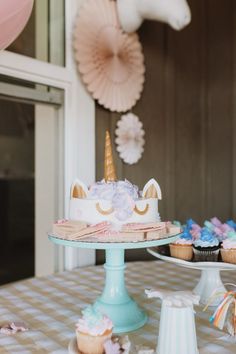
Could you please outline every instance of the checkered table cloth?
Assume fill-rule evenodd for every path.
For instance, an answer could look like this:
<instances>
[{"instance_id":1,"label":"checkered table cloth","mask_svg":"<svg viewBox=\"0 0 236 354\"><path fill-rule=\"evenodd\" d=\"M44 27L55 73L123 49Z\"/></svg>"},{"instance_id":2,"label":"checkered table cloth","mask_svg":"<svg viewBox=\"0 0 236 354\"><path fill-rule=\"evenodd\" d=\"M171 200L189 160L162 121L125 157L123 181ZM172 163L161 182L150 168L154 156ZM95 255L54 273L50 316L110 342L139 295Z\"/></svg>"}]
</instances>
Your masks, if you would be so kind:
<instances>
[{"instance_id":1,"label":"checkered table cloth","mask_svg":"<svg viewBox=\"0 0 236 354\"><path fill-rule=\"evenodd\" d=\"M46 277L34 278L4 286L0 288L0 322L22 321L26 323L30 330L24 333L20 332L12 336L0 335L0 353L9 353L13 354L20 353L67 353L68 342L75 336L74 329L82 310L85 306L94 302L101 292L104 282L104 270L102 266L91 266ZM177 267L172 264L159 261L135 262L127 264L126 275L126 284L129 292L146 311L149 316L149 321L143 328L129 334L131 341L136 344L144 344L155 349L157 339L160 311L160 301L156 299L148 299L144 293L144 288L157 287L175 290L192 290L197 283L200 275L199 271ZM198 344L201 354L228 354L236 353L236 342L230 341L226 334L215 329L208 321L209 313L203 313L201 307L197 307L196 321ZM222 272L223 282L232 282L235 277L235 272Z\"/></svg>"}]
</instances>

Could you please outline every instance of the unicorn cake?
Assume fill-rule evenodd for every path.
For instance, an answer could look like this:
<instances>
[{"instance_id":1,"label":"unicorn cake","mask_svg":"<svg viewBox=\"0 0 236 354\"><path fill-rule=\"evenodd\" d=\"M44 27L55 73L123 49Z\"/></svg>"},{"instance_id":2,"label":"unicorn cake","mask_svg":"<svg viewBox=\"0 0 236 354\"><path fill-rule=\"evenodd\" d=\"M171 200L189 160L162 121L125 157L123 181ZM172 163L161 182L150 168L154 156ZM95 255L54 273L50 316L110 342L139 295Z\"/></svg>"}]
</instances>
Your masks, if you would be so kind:
<instances>
[{"instance_id":1,"label":"unicorn cake","mask_svg":"<svg viewBox=\"0 0 236 354\"><path fill-rule=\"evenodd\" d=\"M109 242L143 241L172 236L180 232L180 228L168 222L161 222L158 210L158 201L162 198L160 186L154 179L149 180L145 185L141 193L137 186L132 184L127 180L117 180L113 160L110 135L106 131L104 178L102 181L94 183L89 188L81 181L76 179L72 185L70 193L69 212L69 220L59 220L53 226L53 235L60 238L74 240Z\"/></svg>"},{"instance_id":2,"label":"unicorn cake","mask_svg":"<svg viewBox=\"0 0 236 354\"><path fill-rule=\"evenodd\" d=\"M139 192L138 187L134 185L127 180L117 180L115 170L112 153L110 135L106 131L104 178L102 181L94 183L88 188L82 181L75 180L71 187L70 202L70 208L69 215L71 220L80 220L89 224L95 224L107 221L114 225L119 226L129 223L154 223L160 221L158 209L158 202L162 197L160 186L154 179L149 180L145 185L142 192Z\"/></svg>"}]
</instances>

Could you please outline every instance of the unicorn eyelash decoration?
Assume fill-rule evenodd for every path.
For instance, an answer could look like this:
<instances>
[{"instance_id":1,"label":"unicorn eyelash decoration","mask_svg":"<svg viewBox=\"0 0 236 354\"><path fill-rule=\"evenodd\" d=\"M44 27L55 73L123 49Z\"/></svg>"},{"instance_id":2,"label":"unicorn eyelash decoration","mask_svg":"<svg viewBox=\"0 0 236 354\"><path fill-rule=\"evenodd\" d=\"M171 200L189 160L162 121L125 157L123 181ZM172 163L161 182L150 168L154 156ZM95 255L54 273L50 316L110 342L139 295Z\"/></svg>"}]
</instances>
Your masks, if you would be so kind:
<instances>
[{"instance_id":1,"label":"unicorn eyelash decoration","mask_svg":"<svg viewBox=\"0 0 236 354\"><path fill-rule=\"evenodd\" d=\"M160 217L158 211L158 202L162 197L160 186L155 179L149 180L145 185L142 192L138 192L138 187L134 185L127 180L117 180L112 152L110 135L106 131L105 147L104 178L102 181L92 184L89 189L82 181L76 179L72 185L70 196L70 219L83 221L89 224L96 224L105 221L111 222L112 224L121 225L128 223L139 223L160 222Z\"/></svg>"},{"instance_id":2,"label":"unicorn eyelash decoration","mask_svg":"<svg viewBox=\"0 0 236 354\"><path fill-rule=\"evenodd\" d=\"M189 6L186 0L117 0L118 15L122 27L124 31L129 32L133 32L137 30L145 19L161 21L166 23L170 25L173 29L177 30L181 30L190 23L191 19L191 14Z\"/></svg>"}]
</instances>

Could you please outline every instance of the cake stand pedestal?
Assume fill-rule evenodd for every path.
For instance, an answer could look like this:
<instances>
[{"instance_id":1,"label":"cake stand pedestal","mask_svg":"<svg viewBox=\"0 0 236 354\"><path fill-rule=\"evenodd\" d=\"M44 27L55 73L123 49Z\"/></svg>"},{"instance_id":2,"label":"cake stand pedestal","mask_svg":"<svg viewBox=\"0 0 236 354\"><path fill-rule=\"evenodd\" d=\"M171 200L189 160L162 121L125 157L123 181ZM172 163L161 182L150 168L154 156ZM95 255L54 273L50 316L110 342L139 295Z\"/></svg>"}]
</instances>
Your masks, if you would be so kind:
<instances>
[{"instance_id":1,"label":"cake stand pedestal","mask_svg":"<svg viewBox=\"0 0 236 354\"><path fill-rule=\"evenodd\" d=\"M125 266L125 249L146 248L167 244L176 240L180 235L170 236L156 240L148 241L126 242L101 242L71 241L62 239L52 235L49 235L49 239L54 243L65 246L74 247L96 249L104 249L106 253L106 262L104 266L106 274L105 281L105 285L102 294L93 304L94 308L98 309L112 320L114 325L114 333L119 333L133 331L143 326L147 320L147 316L134 300L129 295L125 285L125 278L124 274Z\"/></svg>"},{"instance_id":2,"label":"cake stand pedestal","mask_svg":"<svg viewBox=\"0 0 236 354\"><path fill-rule=\"evenodd\" d=\"M228 263L220 262L197 262L187 261L168 256L163 255L155 248L148 248L148 252L154 256L160 259L183 267L192 269L201 270L201 274L200 279L198 283L193 290L194 293L200 296L200 304L206 305L216 289L219 291L226 291L226 290L221 279L220 271L232 270L236 271L236 265ZM211 306L217 306L222 299L222 297L217 297L211 302Z\"/></svg>"}]
</instances>

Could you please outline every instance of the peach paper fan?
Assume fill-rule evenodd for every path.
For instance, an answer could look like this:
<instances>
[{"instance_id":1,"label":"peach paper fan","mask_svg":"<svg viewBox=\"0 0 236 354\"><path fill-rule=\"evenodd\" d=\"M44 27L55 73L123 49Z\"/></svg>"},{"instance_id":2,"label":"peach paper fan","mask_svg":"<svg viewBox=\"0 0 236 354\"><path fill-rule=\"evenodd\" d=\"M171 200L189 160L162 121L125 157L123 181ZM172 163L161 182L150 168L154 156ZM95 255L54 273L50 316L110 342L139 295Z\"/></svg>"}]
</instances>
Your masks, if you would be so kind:
<instances>
[{"instance_id":1,"label":"peach paper fan","mask_svg":"<svg viewBox=\"0 0 236 354\"><path fill-rule=\"evenodd\" d=\"M88 90L97 101L106 108L112 111L125 112L134 106L136 102L140 97L143 88L145 67L144 66L144 57L137 33L128 34L123 32L119 23L116 6L116 2L111 0L87 0L81 7L75 28L74 39L75 56L82 79Z\"/></svg>"}]
</instances>

